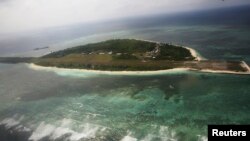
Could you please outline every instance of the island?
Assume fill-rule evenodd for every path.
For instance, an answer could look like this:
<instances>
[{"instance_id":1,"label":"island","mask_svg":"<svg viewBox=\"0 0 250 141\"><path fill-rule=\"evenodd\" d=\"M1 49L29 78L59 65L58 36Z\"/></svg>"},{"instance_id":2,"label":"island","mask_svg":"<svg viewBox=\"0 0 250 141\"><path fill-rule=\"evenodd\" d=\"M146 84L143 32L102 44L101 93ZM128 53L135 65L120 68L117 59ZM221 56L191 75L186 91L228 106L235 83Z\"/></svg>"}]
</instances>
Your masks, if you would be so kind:
<instances>
[{"instance_id":1,"label":"island","mask_svg":"<svg viewBox=\"0 0 250 141\"><path fill-rule=\"evenodd\" d=\"M249 66L243 61L212 60L202 59L193 49L186 47L171 44L167 43L162 43L150 41L131 39L114 39L101 42L88 44L53 52L38 58L20 58L20 62L32 63L36 65L47 67L52 67L74 69L96 70L107 71L154 71L174 69L179 68L183 68L196 71L217 72L222 73L226 73L249 74L250 70ZM13 62L17 63L19 58L0 58L0 62Z\"/></svg>"},{"instance_id":2,"label":"island","mask_svg":"<svg viewBox=\"0 0 250 141\"><path fill-rule=\"evenodd\" d=\"M32 50L39 51L37 50L49 49L49 47L42 47L40 48L35 48Z\"/></svg>"}]
</instances>

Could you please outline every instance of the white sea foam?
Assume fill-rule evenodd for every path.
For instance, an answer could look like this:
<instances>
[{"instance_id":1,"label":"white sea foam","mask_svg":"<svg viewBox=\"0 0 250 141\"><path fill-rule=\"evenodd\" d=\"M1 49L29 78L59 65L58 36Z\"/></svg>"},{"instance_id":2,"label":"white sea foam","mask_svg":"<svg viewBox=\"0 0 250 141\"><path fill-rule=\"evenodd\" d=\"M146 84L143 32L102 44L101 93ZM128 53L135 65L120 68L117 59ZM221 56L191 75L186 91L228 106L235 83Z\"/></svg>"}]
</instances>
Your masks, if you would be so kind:
<instances>
[{"instance_id":1,"label":"white sea foam","mask_svg":"<svg viewBox=\"0 0 250 141\"><path fill-rule=\"evenodd\" d=\"M16 126L20 124L20 122L12 118L7 118L3 120L0 122L0 125L4 125L7 129L9 129Z\"/></svg>"},{"instance_id":2,"label":"white sea foam","mask_svg":"<svg viewBox=\"0 0 250 141\"><path fill-rule=\"evenodd\" d=\"M31 130L30 128L26 127L25 126L21 124L22 119L23 121L24 116L22 116L19 118L18 119L18 115L14 115L14 116L10 118L6 118L0 122L0 125L3 125L7 130L10 129L14 131L21 132L30 132Z\"/></svg>"},{"instance_id":3,"label":"white sea foam","mask_svg":"<svg viewBox=\"0 0 250 141\"><path fill-rule=\"evenodd\" d=\"M54 125L49 124L45 124L45 122L42 122L36 129L32 134L29 139L30 140L34 141L38 141L45 137L47 137L51 139L52 140L60 139L62 137L66 138L66 140L77 141L85 138L87 139L91 138L95 138L97 132L103 132L107 128L100 126L87 123L83 125L83 129L79 132L75 131L72 129L70 127L72 123L72 120L68 119L63 119L61 122L61 126L57 127Z\"/></svg>"},{"instance_id":4,"label":"white sea foam","mask_svg":"<svg viewBox=\"0 0 250 141\"><path fill-rule=\"evenodd\" d=\"M198 141L208 141L208 138L206 136L198 135L197 134L198 138Z\"/></svg>"},{"instance_id":5,"label":"white sea foam","mask_svg":"<svg viewBox=\"0 0 250 141\"><path fill-rule=\"evenodd\" d=\"M148 134L148 135L144 137L141 141L154 141L157 137L157 139L161 139L163 141L177 141L177 139L170 137L166 135L161 136L161 135Z\"/></svg>"},{"instance_id":6,"label":"white sea foam","mask_svg":"<svg viewBox=\"0 0 250 141\"><path fill-rule=\"evenodd\" d=\"M53 131L53 133L50 138L54 140L59 138L63 136L64 135L69 134L70 137L74 132L70 129L68 128L59 127L57 128Z\"/></svg>"},{"instance_id":7,"label":"white sea foam","mask_svg":"<svg viewBox=\"0 0 250 141\"><path fill-rule=\"evenodd\" d=\"M22 125L18 125L14 130L18 131L19 132L30 132L31 130L31 129L26 127Z\"/></svg>"},{"instance_id":8,"label":"white sea foam","mask_svg":"<svg viewBox=\"0 0 250 141\"><path fill-rule=\"evenodd\" d=\"M142 139L140 140L143 141L154 141L155 139L159 139L163 141L177 141L175 132L170 130L168 126L159 126L151 125L155 128L153 129L156 130L158 129L158 133L153 134L149 134Z\"/></svg>"},{"instance_id":9,"label":"white sea foam","mask_svg":"<svg viewBox=\"0 0 250 141\"><path fill-rule=\"evenodd\" d=\"M37 141L43 138L51 135L56 128L54 128L56 127L49 124L45 124L43 121L32 134L29 139L30 140Z\"/></svg>"},{"instance_id":10,"label":"white sea foam","mask_svg":"<svg viewBox=\"0 0 250 141\"><path fill-rule=\"evenodd\" d=\"M94 138L95 136L95 135L99 129L99 127L95 127L91 128L89 127L85 128L82 132L77 132L72 130L68 128L59 127L55 129L51 135L50 138L54 140L59 138L65 135L66 135L70 136L67 138L72 141L77 141L84 138Z\"/></svg>"},{"instance_id":11,"label":"white sea foam","mask_svg":"<svg viewBox=\"0 0 250 141\"><path fill-rule=\"evenodd\" d=\"M69 119L64 118L61 122L61 126L64 127L69 127L71 125L72 121L73 120Z\"/></svg>"},{"instance_id":12,"label":"white sea foam","mask_svg":"<svg viewBox=\"0 0 250 141\"><path fill-rule=\"evenodd\" d=\"M126 131L129 133L120 140L123 141L137 141L137 139L131 136L132 132L130 131Z\"/></svg>"},{"instance_id":13,"label":"white sea foam","mask_svg":"<svg viewBox=\"0 0 250 141\"><path fill-rule=\"evenodd\" d=\"M87 123L84 127L84 131L83 129L82 134L75 134L71 136L71 140L77 140L83 138L91 138L95 137L95 135L100 128L101 127L90 125L92 124Z\"/></svg>"},{"instance_id":14,"label":"white sea foam","mask_svg":"<svg viewBox=\"0 0 250 141\"><path fill-rule=\"evenodd\" d=\"M14 116L10 118L6 118L0 122L0 125L4 125L6 129L14 128L12 129L20 132L28 132L32 130L22 125L21 122L24 118L24 116L20 116L18 119L18 115L14 115Z\"/></svg>"},{"instance_id":15,"label":"white sea foam","mask_svg":"<svg viewBox=\"0 0 250 141\"><path fill-rule=\"evenodd\" d=\"M164 134L169 133L169 127L167 126L160 126L159 133L159 135L166 135Z\"/></svg>"},{"instance_id":16,"label":"white sea foam","mask_svg":"<svg viewBox=\"0 0 250 141\"><path fill-rule=\"evenodd\" d=\"M124 137L123 138L121 141L137 141L137 139L132 137L128 135Z\"/></svg>"},{"instance_id":17,"label":"white sea foam","mask_svg":"<svg viewBox=\"0 0 250 141\"><path fill-rule=\"evenodd\" d=\"M151 141L155 138L154 137L152 134L148 134L148 135L144 137L141 141Z\"/></svg>"}]
</instances>

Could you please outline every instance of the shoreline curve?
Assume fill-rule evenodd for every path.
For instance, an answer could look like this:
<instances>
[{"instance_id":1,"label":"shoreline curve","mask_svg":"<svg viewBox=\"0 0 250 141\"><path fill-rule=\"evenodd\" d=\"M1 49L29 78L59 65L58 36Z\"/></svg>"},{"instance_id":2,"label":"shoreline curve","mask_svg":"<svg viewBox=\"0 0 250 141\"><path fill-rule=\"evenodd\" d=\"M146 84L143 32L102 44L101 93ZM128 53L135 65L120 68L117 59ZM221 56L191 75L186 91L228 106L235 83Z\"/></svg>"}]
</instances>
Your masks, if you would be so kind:
<instances>
[{"instance_id":1,"label":"shoreline curve","mask_svg":"<svg viewBox=\"0 0 250 141\"><path fill-rule=\"evenodd\" d=\"M98 74L111 75L156 75L172 73L190 71L201 72L210 73L229 74L250 75L250 69L248 65L247 65L243 60L241 65L247 69L249 71L245 72L241 72L222 70L215 70L205 69L201 69L187 68L189 67L183 68L176 68L163 70L145 71L116 71L98 70L83 69L65 68L54 67L52 66L50 67L37 65L33 63L28 64L29 68L33 69L34 70L40 70L53 71L55 72L60 70L63 71L74 71L81 72ZM191 55L195 58L195 62L196 61L208 60L203 57L194 49L186 46L177 45L175 46L179 46L185 48L190 51ZM159 42L150 40L138 39L134 39L137 40L150 42L157 43L161 43Z\"/></svg>"},{"instance_id":2,"label":"shoreline curve","mask_svg":"<svg viewBox=\"0 0 250 141\"><path fill-rule=\"evenodd\" d=\"M89 73L105 75L143 75L154 75L169 74L181 72L185 72L189 71L198 72L210 73L225 74L229 74L246 75L250 75L250 72L238 72L222 70L217 70L201 69L201 70L190 68L176 68L163 70L149 71L107 71L97 70L79 69L62 68L54 67L48 67L37 65L33 63L28 64L28 66L29 68L34 70L49 71L57 72L58 71L69 71L76 72Z\"/></svg>"}]
</instances>

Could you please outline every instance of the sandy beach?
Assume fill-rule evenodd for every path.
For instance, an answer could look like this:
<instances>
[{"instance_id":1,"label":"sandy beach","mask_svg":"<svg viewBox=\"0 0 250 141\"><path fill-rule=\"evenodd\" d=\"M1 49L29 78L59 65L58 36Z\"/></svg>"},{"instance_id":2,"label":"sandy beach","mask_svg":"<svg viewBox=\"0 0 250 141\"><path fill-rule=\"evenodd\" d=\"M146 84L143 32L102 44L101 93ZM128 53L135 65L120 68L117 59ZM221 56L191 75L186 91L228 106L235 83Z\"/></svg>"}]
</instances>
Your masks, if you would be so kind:
<instances>
[{"instance_id":1,"label":"sandy beach","mask_svg":"<svg viewBox=\"0 0 250 141\"><path fill-rule=\"evenodd\" d=\"M51 71L55 72L60 71L67 71L76 72L89 73L107 75L144 75L154 75L169 74L181 72L194 71L198 72L213 73L228 74L232 74L249 75L250 73L250 71L246 72L242 72L226 71L221 70L221 71L205 69L199 70L191 68L177 68L165 70L149 71L106 71L96 70L78 69L61 68L55 67L47 67L41 66L31 63L32 64L28 64L28 67L34 70L47 71Z\"/></svg>"},{"instance_id":2,"label":"sandy beach","mask_svg":"<svg viewBox=\"0 0 250 141\"><path fill-rule=\"evenodd\" d=\"M31 63L32 64L28 64L28 67L34 70L52 71L71 71L87 73L103 74L106 75L156 75L170 73L181 72L191 70L188 68L177 68L165 70L149 71L107 71L97 70L79 69L73 69L65 68L51 67L47 67L41 66Z\"/></svg>"},{"instance_id":3,"label":"sandy beach","mask_svg":"<svg viewBox=\"0 0 250 141\"><path fill-rule=\"evenodd\" d=\"M56 67L46 67L37 65L33 63L27 65L32 69L35 70L56 71L71 71L89 73L99 74L110 75L155 75L172 73L189 71L193 71L211 73L232 74L250 74L250 68L243 60L241 66L249 71L245 72L241 72L222 70L217 70L203 69L185 68L177 68L164 70L150 71L107 71L97 70L79 69L60 68ZM203 57L201 57L197 51L189 47L185 46L180 46L187 49L188 49L193 57L194 57L196 61L207 60ZM139 39L134 39L137 40L145 41L149 42L158 43L160 42L155 41ZM176 45L179 46L181 45Z\"/></svg>"},{"instance_id":4,"label":"sandy beach","mask_svg":"<svg viewBox=\"0 0 250 141\"><path fill-rule=\"evenodd\" d=\"M242 67L247 69L250 74L250 68L246 62L245 61L241 61L242 63L241 62Z\"/></svg>"},{"instance_id":5,"label":"sandy beach","mask_svg":"<svg viewBox=\"0 0 250 141\"><path fill-rule=\"evenodd\" d=\"M206 60L198 54L197 51L189 47L183 46L181 47L188 49L193 57L194 57L196 61L197 61Z\"/></svg>"},{"instance_id":6,"label":"sandy beach","mask_svg":"<svg viewBox=\"0 0 250 141\"><path fill-rule=\"evenodd\" d=\"M178 44L173 44L173 45L182 47L188 49L193 57L194 57L196 61L206 60L204 57L200 56L198 52L195 50L189 47L185 46L177 45ZM155 43L160 43L160 42L149 40L140 39L136 39L134 40L143 41Z\"/></svg>"},{"instance_id":7,"label":"sandy beach","mask_svg":"<svg viewBox=\"0 0 250 141\"><path fill-rule=\"evenodd\" d=\"M206 69L199 70L191 69L190 70L201 72L212 73L228 74L233 74L246 75L250 75L250 72L240 72L228 71L220 70L222 71L218 71Z\"/></svg>"}]
</instances>

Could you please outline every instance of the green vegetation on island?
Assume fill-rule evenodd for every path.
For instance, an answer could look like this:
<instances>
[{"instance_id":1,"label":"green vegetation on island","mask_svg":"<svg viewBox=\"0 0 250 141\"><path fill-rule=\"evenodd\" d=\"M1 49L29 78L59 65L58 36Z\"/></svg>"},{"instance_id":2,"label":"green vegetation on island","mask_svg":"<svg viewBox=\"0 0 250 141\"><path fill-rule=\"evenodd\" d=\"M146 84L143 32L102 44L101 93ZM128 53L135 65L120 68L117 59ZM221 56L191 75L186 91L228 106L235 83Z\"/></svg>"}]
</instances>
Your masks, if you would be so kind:
<instances>
[{"instance_id":1,"label":"green vegetation on island","mask_svg":"<svg viewBox=\"0 0 250 141\"><path fill-rule=\"evenodd\" d=\"M115 40L110 40L102 42L84 45L71 48L51 53L47 55L43 56L43 58L60 58L73 54L81 54L87 56L85 55L97 54L101 55L103 54L107 54L111 56L116 59L138 59L143 60L141 59L152 60L168 60L183 61L192 60L194 59L189 51L185 48L168 44L166 43L159 43L139 40L129 39L117 39Z\"/></svg>"},{"instance_id":2,"label":"green vegetation on island","mask_svg":"<svg viewBox=\"0 0 250 141\"><path fill-rule=\"evenodd\" d=\"M191 53L189 49L184 47L173 45L165 43L161 43L146 41L131 39L116 39L101 42L84 45L66 49L59 51L53 52L44 56L37 58L0 58L0 62L9 63L20 63L18 62L33 63L42 66L49 66L63 68L85 69L96 70L123 71L142 71L163 70L175 68L189 68L195 70L202 70L225 71L238 72L249 73L250 69L246 63L242 61L229 61L207 60L202 60L198 61Z\"/></svg>"},{"instance_id":3,"label":"green vegetation on island","mask_svg":"<svg viewBox=\"0 0 250 141\"><path fill-rule=\"evenodd\" d=\"M139 70L158 70L174 68L175 66L174 61L191 61L195 59L191 54L189 50L185 48L165 43L159 43L139 40L129 39L117 39L115 40L110 40L102 42L84 45L63 50L51 53L42 57L35 62L36 64L44 66L54 66L64 68L78 68L85 69L108 70L132 70L130 71Z\"/></svg>"}]
</instances>

